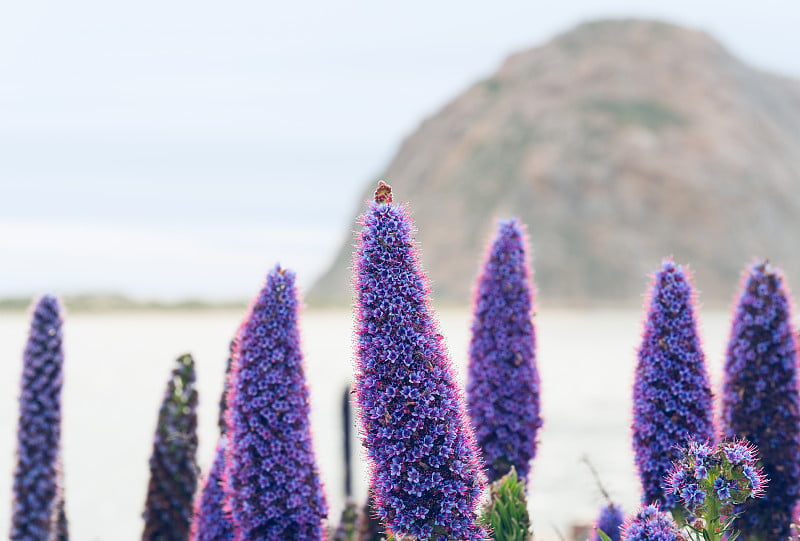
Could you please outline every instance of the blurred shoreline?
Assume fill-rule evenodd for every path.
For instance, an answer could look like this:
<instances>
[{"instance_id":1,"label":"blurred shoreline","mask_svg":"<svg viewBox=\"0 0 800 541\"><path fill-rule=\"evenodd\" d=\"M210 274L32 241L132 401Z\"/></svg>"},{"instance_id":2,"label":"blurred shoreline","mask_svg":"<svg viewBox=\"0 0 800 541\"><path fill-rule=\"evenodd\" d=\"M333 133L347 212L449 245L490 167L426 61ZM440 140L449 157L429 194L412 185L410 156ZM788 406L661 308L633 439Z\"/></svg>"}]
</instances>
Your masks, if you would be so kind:
<instances>
[{"instance_id":1,"label":"blurred shoreline","mask_svg":"<svg viewBox=\"0 0 800 541\"><path fill-rule=\"evenodd\" d=\"M229 299L217 300L197 298L169 299L142 299L114 293L84 293L86 294L59 295L66 310L71 313L134 312L190 312L241 311L246 309L249 301L242 299ZM624 298L616 300L596 299L555 299L548 297L536 299L536 310L561 310L599 311L608 310L643 310L646 303L645 294L637 298ZM0 297L0 313L13 313L26 312L38 295ZM322 312L352 310L353 303L304 302L304 309ZM455 310L472 310L471 301L461 303L448 300L438 302L433 299L432 306L437 312ZM701 294L698 298L698 308L719 311L726 311L732 308L735 298L731 297L731 303L711 302L704 302Z\"/></svg>"},{"instance_id":2,"label":"blurred shoreline","mask_svg":"<svg viewBox=\"0 0 800 541\"><path fill-rule=\"evenodd\" d=\"M247 305L246 300L228 300L216 301L192 298L173 300L137 299L118 294L79 294L60 296L63 304L68 312L113 312L178 311L214 311L243 310ZM0 312L14 312L27 311L33 301L38 296L16 296L14 297L0 297Z\"/></svg>"}]
</instances>

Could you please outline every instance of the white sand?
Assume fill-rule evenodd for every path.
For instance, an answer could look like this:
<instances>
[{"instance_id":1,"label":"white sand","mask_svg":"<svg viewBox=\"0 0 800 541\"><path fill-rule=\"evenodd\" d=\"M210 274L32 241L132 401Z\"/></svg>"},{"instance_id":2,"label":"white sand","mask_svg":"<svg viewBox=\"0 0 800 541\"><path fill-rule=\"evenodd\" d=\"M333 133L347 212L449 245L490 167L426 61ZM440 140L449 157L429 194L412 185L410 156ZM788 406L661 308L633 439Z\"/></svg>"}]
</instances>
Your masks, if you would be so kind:
<instances>
[{"instance_id":1,"label":"white sand","mask_svg":"<svg viewBox=\"0 0 800 541\"><path fill-rule=\"evenodd\" d=\"M198 362L200 462L205 472L211 460L217 434L217 407L229 341L243 315L237 312L200 313L68 314L65 325L66 372L63 399L64 418L63 437L67 506L72 538L89 541L135 540L141 537L141 519L154 426L163 388L175 356L189 350ZM571 524L591 522L603 499L581 458L588 455L614 498L630 513L638 506L638 489L630 443L631 384L642 319L640 311L577 311L543 310L536 317L544 426L540 433L538 454L533 467L530 504L537 541L559 540L558 530L568 539ZM352 371L352 317L348 311L306 311L302 323L307 372L312 394L315 442L333 517L338 518L342 497L340 409L341 392ZM0 473L0 536L8 532L17 410L18 381L28 322L26 314L0 314ZM701 333L705 338L707 361L714 383L718 384L728 326L728 313L702 312ZM455 310L440 313L441 326L457 370L463 379L469 335L469 313ZM359 496L365 491L363 470L356 484Z\"/></svg>"}]
</instances>

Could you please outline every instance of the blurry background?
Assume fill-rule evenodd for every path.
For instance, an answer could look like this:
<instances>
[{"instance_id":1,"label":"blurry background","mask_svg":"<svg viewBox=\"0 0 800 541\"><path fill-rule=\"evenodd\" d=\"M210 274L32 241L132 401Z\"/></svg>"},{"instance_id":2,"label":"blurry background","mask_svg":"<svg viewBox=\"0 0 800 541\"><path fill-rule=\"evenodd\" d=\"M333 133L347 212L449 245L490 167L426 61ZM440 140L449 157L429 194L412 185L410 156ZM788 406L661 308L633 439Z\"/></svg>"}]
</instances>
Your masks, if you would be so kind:
<instances>
[{"instance_id":1,"label":"blurry background","mask_svg":"<svg viewBox=\"0 0 800 541\"><path fill-rule=\"evenodd\" d=\"M411 2L396 4L360 2L140 2L128 6L88 1L7 3L0 7L0 302L0 444L0 531L7 530L19 366L31 296L48 290L66 297L65 461L68 509L75 539L135 539L139 534L150 441L161 392L173 358L186 349L197 356L201 394L201 464L208 465L214 443L215 406L230 337L268 269L277 261L296 270L309 302L304 329L321 462L335 513L341 502L337 424L328 419L351 368L348 264L356 217L377 178L385 178L412 210L437 305L450 306L441 319L456 365L462 370L468 336L470 289L496 218L516 214L529 224L540 307L537 318L546 423L532 481L532 506L539 540L568 536L570 523L590 522L602 499L578 460L588 452L629 512L636 506L637 490L627 438L629 385L648 274L668 254L689 265L697 278L712 374L721 360L727 316L716 310L732 303L740 270L754 256L769 257L786 271L790 285L800 282L800 255L793 237L800 225L800 57L796 54L800 7L788 0L749 2L566 1L553 5L519 2ZM574 336L596 339L583 351ZM177 311L155 310L182 302Z\"/></svg>"}]
</instances>

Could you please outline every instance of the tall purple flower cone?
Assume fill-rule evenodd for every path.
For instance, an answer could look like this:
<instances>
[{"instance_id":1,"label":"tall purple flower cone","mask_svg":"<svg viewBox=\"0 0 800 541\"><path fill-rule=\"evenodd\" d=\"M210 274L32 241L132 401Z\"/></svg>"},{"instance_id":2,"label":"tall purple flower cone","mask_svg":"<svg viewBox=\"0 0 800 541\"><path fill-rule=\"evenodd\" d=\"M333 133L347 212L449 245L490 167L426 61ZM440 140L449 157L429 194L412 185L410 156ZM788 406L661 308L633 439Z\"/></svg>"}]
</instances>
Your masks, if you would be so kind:
<instances>
[{"instance_id":1,"label":"tall purple flower cone","mask_svg":"<svg viewBox=\"0 0 800 541\"><path fill-rule=\"evenodd\" d=\"M417 258L410 220L403 208L392 204L391 188L381 182L374 201L365 215L355 258L355 286L357 297L357 369L355 387L363 439L371 467L371 481L379 517L397 535L411 536L423 540L484 540L488 534L477 522L479 499L485 485L474 437L466 413L464 403L427 300L428 288Z\"/></svg>"},{"instance_id":2,"label":"tall purple flower cone","mask_svg":"<svg viewBox=\"0 0 800 541\"><path fill-rule=\"evenodd\" d=\"M751 265L744 278L741 293L735 310L732 329L726 355L723 389L721 426L724 437L746 439L758 448L764 472L769 480L764 496L749 503L734 526L743 532L744 538L785 539L790 535L790 527L800 495L800 400L798 391L796 330L793 326L790 298L780 271L767 263L758 261Z\"/></svg>"},{"instance_id":3,"label":"tall purple flower cone","mask_svg":"<svg viewBox=\"0 0 800 541\"><path fill-rule=\"evenodd\" d=\"M602 531L613 541L620 541L621 535L621 529L625 521L624 514L621 508L617 505L610 503L602 508L597 519L595 526L595 530L590 537L590 541L602 541L598 531Z\"/></svg>"},{"instance_id":4,"label":"tall purple flower cone","mask_svg":"<svg viewBox=\"0 0 800 541\"><path fill-rule=\"evenodd\" d=\"M227 444L227 437L223 434L219 440L214 460L206 480L200 497L197 502L192 530L192 540L197 541L232 541L234 537L234 528L230 517L224 510L225 496L223 482L223 476L225 464L225 452Z\"/></svg>"},{"instance_id":5,"label":"tall purple flower cone","mask_svg":"<svg viewBox=\"0 0 800 541\"><path fill-rule=\"evenodd\" d=\"M198 467L196 462L197 438L197 391L195 387L195 367L191 355L186 354L179 357L169 379L159 413L150 462L150 478L143 516L145 523L141 541L185 541L189 538L193 509L194 494L197 486Z\"/></svg>"},{"instance_id":6,"label":"tall purple flower cone","mask_svg":"<svg viewBox=\"0 0 800 541\"><path fill-rule=\"evenodd\" d=\"M235 358L238 353L238 332L229 345L229 354L226 364L224 384L219 403L218 426L220 433L214 460L208 474L203 482L201 491L195 502L195 506L191 539L195 541L232 541L234 537L234 529L232 520L229 513L225 509L227 498L225 494L224 483L225 454L228 443L227 435L228 429L227 420L228 398L232 368Z\"/></svg>"},{"instance_id":7,"label":"tall purple flower cone","mask_svg":"<svg viewBox=\"0 0 800 541\"><path fill-rule=\"evenodd\" d=\"M237 541L252 541L285 539L317 541L324 538L323 520L327 514L327 507L313 451L309 417L309 394L305 380L298 328L298 300L293 272L277 267L267 275L266 283L252 307L251 314L240 335L239 354L235 358L229 392L228 435L230 439L226 460L225 480Z\"/></svg>"},{"instance_id":8,"label":"tall purple flower cone","mask_svg":"<svg viewBox=\"0 0 800 541\"><path fill-rule=\"evenodd\" d=\"M494 482L508 473L513 465L523 480L527 479L531 461L536 453L536 434L542 423L539 406L539 379L535 359L535 333L532 321L533 307L533 286L526 256L527 238L523 227L516 219L500 222L496 237L490 248L479 280L475 298L467 389L468 409L478 444L483 453L489 482Z\"/></svg>"},{"instance_id":9,"label":"tall purple flower cone","mask_svg":"<svg viewBox=\"0 0 800 541\"><path fill-rule=\"evenodd\" d=\"M675 460L680 456L680 448L690 438L712 441L714 437L713 412L713 400L701 345L697 332L694 311L694 295L689 279L681 266L668 259L654 276L642 341L639 350L633 393L633 446L645 504L656 502L668 511L675 507L675 496L665 491L662 485Z\"/></svg>"},{"instance_id":10,"label":"tall purple flower cone","mask_svg":"<svg viewBox=\"0 0 800 541\"><path fill-rule=\"evenodd\" d=\"M59 302L54 296L45 295L39 299L33 311L29 337L24 351L17 433L16 462L13 481L13 497L10 540L15 541L40 541L50 539L57 534L62 506L60 455L61 413L61 395L63 372L62 326Z\"/></svg>"}]
</instances>

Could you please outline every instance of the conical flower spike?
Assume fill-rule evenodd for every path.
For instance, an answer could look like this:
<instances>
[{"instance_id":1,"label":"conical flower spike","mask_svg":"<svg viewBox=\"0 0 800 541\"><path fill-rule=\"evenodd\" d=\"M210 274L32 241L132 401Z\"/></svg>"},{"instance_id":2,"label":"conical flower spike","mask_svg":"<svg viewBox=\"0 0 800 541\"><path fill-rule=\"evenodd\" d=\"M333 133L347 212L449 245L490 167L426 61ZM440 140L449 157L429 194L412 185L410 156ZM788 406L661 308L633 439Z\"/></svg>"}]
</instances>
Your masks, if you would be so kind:
<instances>
[{"instance_id":1,"label":"conical flower spike","mask_svg":"<svg viewBox=\"0 0 800 541\"><path fill-rule=\"evenodd\" d=\"M381 182L374 202L363 217L363 227L355 256L357 307L357 370L355 388L364 441L371 467L372 485L380 518L396 536L410 536L426 540L483 540L487 533L477 520L479 498L485 486L476 446L462 397L428 303L428 288L417 258L410 219L402 207L392 204L391 188Z\"/></svg>"},{"instance_id":2,"label":"conical flower spike","mask_svg":"<svg viewBox=\"0 0 800 541\"><path fill-rule=\"evenodd\" d=\"M195 388L195 375L194 360L187 353L177 359L175 368L172 372L159 413L152 454L150 460L150 476L144 514L145 525L142 541L184 541L189 538L193 507L193 499L197 484L198 467L196 463L197 435L197 392Z\"/></svg>"},{"instance_id":3,"label":"conical flower spike","mask_svg":"<svg viewBox=\"0 0 800 541\"><path fill-rule=\"evenodd\" d=\"M61 403L63 354L62 345L62 325L59 302L54 296L43 296L34 308L28 341L24 352L17 433L16 464L13 481L13 499L10 540L15 541L38 541L51 539L55 535L66 534L57 530L62 522L63 502L60 484L61 480L60 461ZM63 525L66 526L66 519L63 515Z\"/></svg>"},{"instance_id":4,"label":"conical flower spike","mask_svg":"<svg viewBox=\"0 0 800 541\"><path fill-rule=\"evenodd\" d=\"M192 540L197 541L232 541L234 537L234 530L232 521L224 509L225 498L222 478L225 464L225 451L227 444L227 438L224 434L219 440L214 460L206 480L200 497L197 502L192 530Z\"/></svg>"},{"instance_id":5,"label":"conical flower spike","mask_svg":"<svg viewBox=\"0 0 800 541\"><path fill-rule=\"evenodd\" d=\"M542 423L539 413L539 379L535 359L535 335L532 321L533 301L533 286L526 256L527 239L523 226L515 219L500 223L496 237L488 252L478 284L475 301L467 391L469 411L476 438L485 460L488 479L493 482L502 477L514 467L523 481L528 477L530 462L536 454L536 434Z\"/></svg>"},{"instance_id":6,"label":"conical flower spike","mask_svg":"<svg viewBox=\"0 0 800 541\"><path fill-rule=\"evenodd\" d=\"M700 340L697 334L692 287L684 270L670 260L665 260L660 270L655 274L650 295L648 312L638 356L633 393L633 446L643 494L642 503L658 502L665 510L672 510L675 505L674 495L666 493L662 485L667 474L671 471L672 463L680 457L680 449L689 438L701 441L712 441L714 436L712 409L712 396Z\"/></svg>"},{"instance_id":7,"label":"conical flower spike","mask_svg":"<svg viewBox=\"0 0 800 541\"><path fill-rule=\"evenodd\" d=\"M370 487L368 490L367 500L362 509L362 519L360 525L358 541L382 541L386 536L386 529L378 517L373 491Z\"/></svg>"},{"instance_id":8,"label":"conical flower spike","mask_svg":"<svg viewBox=\"0 0 800 541\"><path fill-rule=\"evenodd\" d=\"M228 409L228 435L230 439L226 461L225 483L232 513L236 540L243 541L290 539L298 541L323 539L323 520L328 512L313 451L309 419L309 396L304 374L297 321L298 303L294 272L277 267L267 275L266 283L252 307L251 313L240 337L238 354L234 358Z\"/></svg>"},{"instance_id":9,"label":"conical flower spike","mask_svg":"<svg viewBox=\"0 0 800 541\"><path fill-rule=\"evenodd\" d=\"M725 363L721 423L724 437L746 439L758 448L764 473L770 481L763 497L748 504L734 526L741 531L744 538L775 539L788 539L796 507L800 500L800 401L798 393L797 358L797 333L794 327L790 302L781 272L765 262L755 262L745 275L733 322Z\"/></svg>"}]
</instances>

